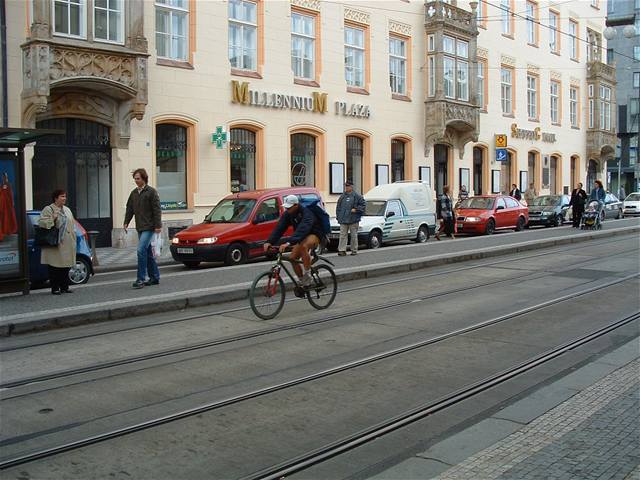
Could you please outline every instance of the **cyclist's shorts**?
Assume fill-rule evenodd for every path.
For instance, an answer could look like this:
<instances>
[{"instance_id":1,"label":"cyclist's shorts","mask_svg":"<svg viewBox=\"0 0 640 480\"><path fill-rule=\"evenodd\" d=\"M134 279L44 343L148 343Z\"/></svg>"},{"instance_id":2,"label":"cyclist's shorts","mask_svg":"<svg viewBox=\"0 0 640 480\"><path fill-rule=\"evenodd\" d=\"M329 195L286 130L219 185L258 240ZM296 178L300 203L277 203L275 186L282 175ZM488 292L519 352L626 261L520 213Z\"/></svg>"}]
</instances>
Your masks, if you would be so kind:
<instances>
[{"instance_id":1,"label":"cyclist's shorts","mask_svg":"<svg viewBox=\"0 0 640 480\"><path fill-rule=\"evenodd\" d=\"M310 234L300 243L307 245L307 247L311 250L315 249L320 243L320 241L319 237L314 234Z\"/></svg>"}]
</instances>

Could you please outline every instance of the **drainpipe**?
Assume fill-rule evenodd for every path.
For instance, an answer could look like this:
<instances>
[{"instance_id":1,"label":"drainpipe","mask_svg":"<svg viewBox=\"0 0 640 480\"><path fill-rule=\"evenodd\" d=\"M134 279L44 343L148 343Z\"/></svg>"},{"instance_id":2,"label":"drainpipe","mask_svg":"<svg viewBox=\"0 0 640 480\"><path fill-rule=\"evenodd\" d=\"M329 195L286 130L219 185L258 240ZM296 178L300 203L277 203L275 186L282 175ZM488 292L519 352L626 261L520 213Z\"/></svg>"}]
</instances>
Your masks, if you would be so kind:
<instances>
[{"instance_id":1,"label":"drainpipe","mask_svg":"<svg viewBox=\"0 0 640 480\"><path fill-rule=\"evenodd\" d=\"M2 127L8 127L8 98L7 57L6 25L6 10L5 0L0 0L0 49L2 77Z\"/></svg>"}]
</instances>

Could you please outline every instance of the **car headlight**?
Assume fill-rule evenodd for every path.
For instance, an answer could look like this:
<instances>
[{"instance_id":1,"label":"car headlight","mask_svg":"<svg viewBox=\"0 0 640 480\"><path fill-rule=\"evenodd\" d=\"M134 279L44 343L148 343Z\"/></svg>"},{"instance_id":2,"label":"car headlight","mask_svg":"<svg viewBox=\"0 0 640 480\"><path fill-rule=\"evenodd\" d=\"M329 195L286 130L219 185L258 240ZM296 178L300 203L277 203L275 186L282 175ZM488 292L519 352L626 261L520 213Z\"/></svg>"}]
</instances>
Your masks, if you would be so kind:
<instances>
[{"instance_id":1,"label":"car headlight","mask_svg":"<svg viewBox=\"0 0 640 480\"><path fill-rule=\"evenodd\" d=\"M473 223L478 222L481 220L480 217L466 217L465 221Z\"/></svg>"},{"instance_id":2,"label":"car headlight","mask_svg":"<svg viewBox=\"0 0 640 480\"><path fill-rule=\"evenodd\" d=\"M181 241L177 238L179 237L173 237L171 241L172 244L177 244Z\"/></svg>"},{"instance_id":3,"label":"car headlight","mask_svg":"<svg viewBox=\"0 0 640 480\"><path fill-rule=\"evenodd\" d=\"M549 216L551 213L552 212L544 211L540 214L543 216Z\"/></svg>"},{"instance_id":4,"label":"car headlight","mask_svg":"<svg viewBox=\"0 0 640 480\"><path fill-rule=\"evenodd\" d=\"M197 244L212 244L217 242L218 238L214 236L215 237L208 237L202 238L197 241Z\"/></svg>"}]
</instances>

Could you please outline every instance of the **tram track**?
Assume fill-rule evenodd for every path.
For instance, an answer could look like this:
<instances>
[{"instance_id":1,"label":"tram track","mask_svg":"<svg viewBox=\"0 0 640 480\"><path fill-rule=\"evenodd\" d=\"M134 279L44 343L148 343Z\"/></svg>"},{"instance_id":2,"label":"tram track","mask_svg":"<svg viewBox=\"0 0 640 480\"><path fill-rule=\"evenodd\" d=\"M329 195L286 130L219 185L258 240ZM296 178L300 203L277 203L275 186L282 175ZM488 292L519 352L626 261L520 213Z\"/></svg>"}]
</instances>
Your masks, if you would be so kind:
<instances>
[{"instance_id":1,"label":"tram track","mask_svg":"<svg viewBox=\"0 0 640 480\"><path fill-rule=\"evenodd\" d=\"M480 283L425 295L418 295L367 307L360 306L355 310L291 324L277 326L246 333L184 346L171 348L111 361L24 378L2 383L0 383L0 389L8 390L31 384L61 379L108 369L181 354L262 337L306 327L333 322L344 319L399 307L413 303L462 293L514 281L514 276L503 279ZM396 283L419 279L437 274L427 274L408 278L396 279L344 290L344 293L352 291L383 286ZM535 272L518 276L518 280L542 278L546 272ZM592 259L566 265L572 268L591 263ZM22 395L12 396L5 391L2 400L16 398ZM636 249L620 252L617 255L625 255ZM494 262L492 266L504 262ZM466 268L477 268L472 265Z\"/></svg>"},{"instance_id":2,"label":"tram track","mask_svg":"<svg viewBox=\"0 0 640 480\"><path fill-rule=\"evenodd\" d=\"M604 284L595 286L581 292L569 294L440 335L421 341L382 352L283 382L152 419L70 442L0 460L0 469L5 469L53 456L80 448L148 429L276 392L399 355L431 345L524 315L604 289L639 276L639 274L633 274ZM596 331L556 348L525 363L481 382L477 385L472 385L435 403L407 412L371 429L330 444L324 447L268 469L257 472L246 478L276 478L302 469L362 444L371 439L409 423L462 400L526 371L598 336L640 318L640 311L635 313Z\"/></svg>"},{"instance_id":3,"label":"tram track","mask_svg":"<svg viewBox=\"0 0 640 480\"><path fill-rule=\"evenodd\" d=\"M249 305L243 306L190 314L150 324L131 326L95 333L67 336L61 339L30 343L16 346L0 348L0 353L11 352L41 346L45 346L108 335L167 325L221 315L246 311L250 310ZM369 289L432 277L452 274L482 268L511 263L513 259L510 258L470 265L405 277L346 288L339 288L338 293L342 294ZM518 261L543 257L565 252L575 251L575 244L564 247L524 256L518 256ZM621 238L615 238L590 244L589 247L596 247L619 242ZM615 254L621 255L637 251L637 247ZM297 298L286 299L286 304L300 302ZM566 264L567 268L576 264ZM264 321L256 319L260 323L264 323ZM592 260L578 263L588 263Z\"/></svg>"}]
</instances>

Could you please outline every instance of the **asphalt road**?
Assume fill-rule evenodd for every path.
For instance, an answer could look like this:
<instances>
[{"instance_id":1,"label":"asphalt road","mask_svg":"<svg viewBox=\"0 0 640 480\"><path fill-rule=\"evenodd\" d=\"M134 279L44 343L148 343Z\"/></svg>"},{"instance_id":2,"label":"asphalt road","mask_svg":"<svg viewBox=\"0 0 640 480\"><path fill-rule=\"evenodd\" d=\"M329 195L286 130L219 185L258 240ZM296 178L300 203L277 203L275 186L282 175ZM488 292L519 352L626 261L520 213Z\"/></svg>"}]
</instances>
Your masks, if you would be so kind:
<instances>
[{"instance_id":1,"label":"asphalt road","mask_svg":"<svg viewBox=\"0 0 640 480\"><path fill-rule=\"evenodd\" d=\"M375 281L367 280L340 283L340 293L330 311L316 312L304 301L289 301L276 321L257 321L243 301L193 310L8 338L2 340L3 383L211 341L211 346L42 381L0 391L3 415L2 458L78 439L295 379L398 347L432 338L568 294L567 300L464 335L458 335L410 352L163 425L3 471L3 479L54 478L84 479L103 478L170 479L239 478L330 442L473 382L618 318L638 311L639 246L636 236L623 236L388 276ZM377 471L414 448L416 443L439 437L597 353L638 336L638 322L595 345L571 354L491 393L394 435L393 443L384 439L295 476L299 478L344 478ZM585 289L617 281L621 282L583 296ZM439 249L458 242L434 243ZM403 250L389 249L388 256Z\"/></svg>"}]
</instances>

